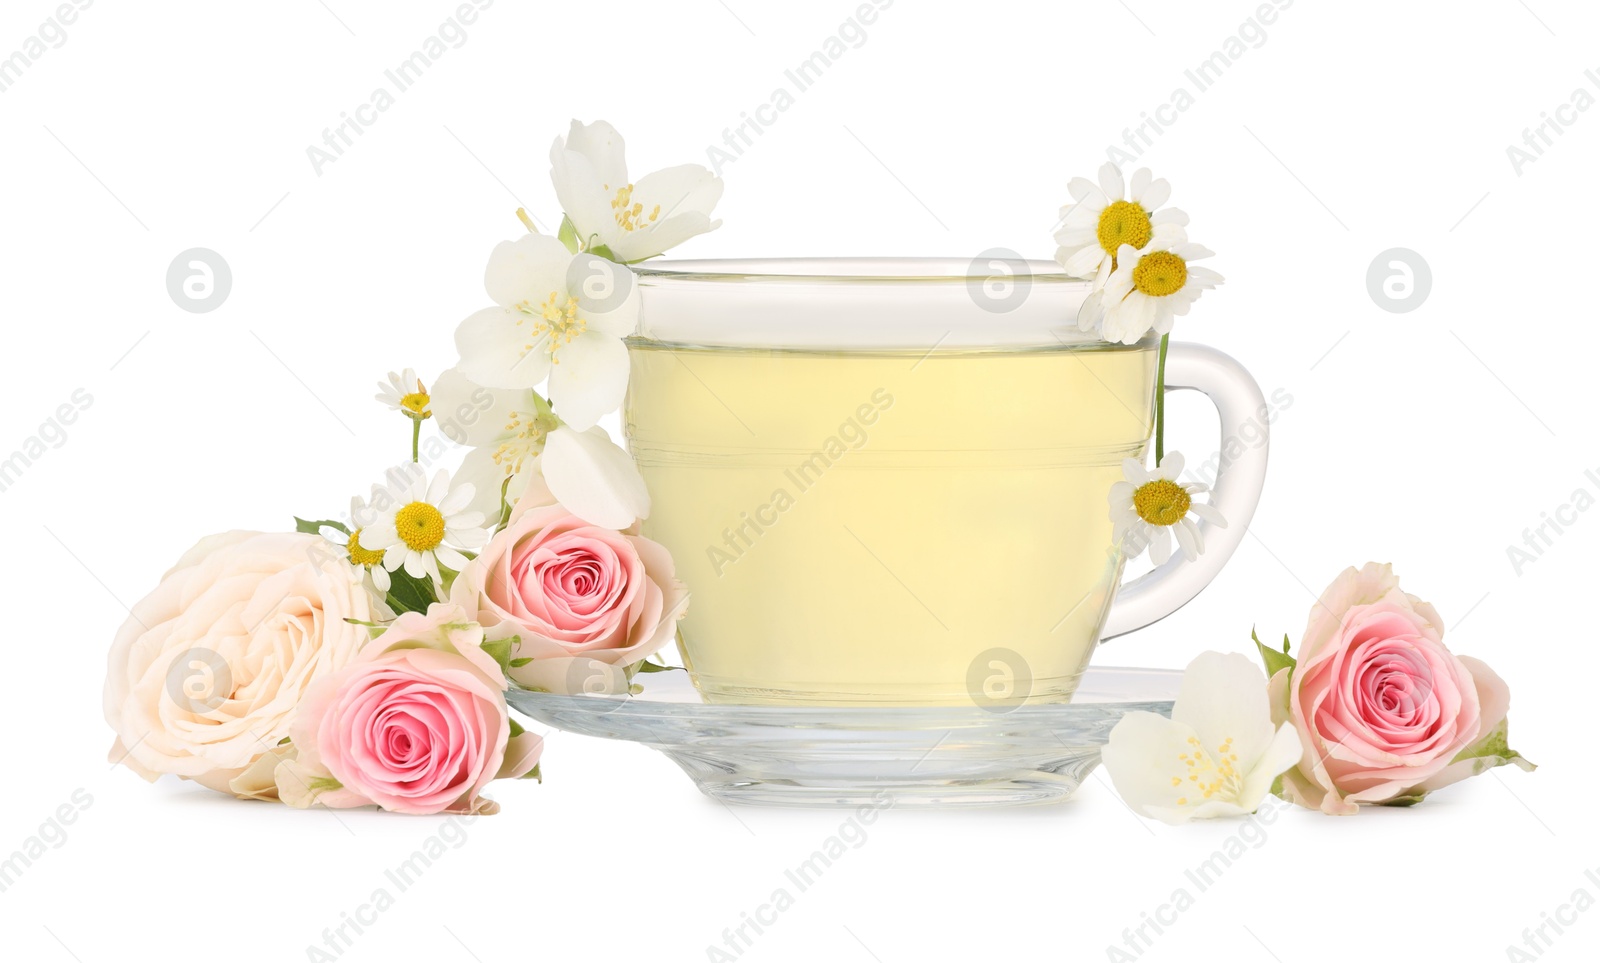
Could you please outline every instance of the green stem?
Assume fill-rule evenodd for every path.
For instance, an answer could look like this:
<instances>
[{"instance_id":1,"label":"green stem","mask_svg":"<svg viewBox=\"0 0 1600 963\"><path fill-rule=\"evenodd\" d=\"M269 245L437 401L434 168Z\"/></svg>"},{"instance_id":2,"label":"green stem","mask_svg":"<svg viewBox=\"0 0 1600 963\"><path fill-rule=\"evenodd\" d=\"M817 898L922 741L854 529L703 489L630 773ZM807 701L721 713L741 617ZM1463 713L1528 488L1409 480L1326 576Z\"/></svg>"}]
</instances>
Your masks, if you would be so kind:
<instances>
[{"instance_id":1,"label":"green stem","mask_svg":"<svg viewBox=\"0 0 1600 963\"><path fill-rule=\"evenodd\" d=\"M417 419L413 419L412 456L413 463L419 463L419 443L421 424L421 420Z\"/></svg>"},{"instance_id":2,"label":"green stem","mask_svg":"<svg viewBox=\"0 0 1600 963\"><path fill-rule=\"evenodd\" d=\"M1159 466L1164 457L1164 414L1165 368L1168 350L1169 336L1164 334L1160 339L1155 400L1156 423L1155 428L1155 443L1156 465Z\"/></svg>"}]
</instances>

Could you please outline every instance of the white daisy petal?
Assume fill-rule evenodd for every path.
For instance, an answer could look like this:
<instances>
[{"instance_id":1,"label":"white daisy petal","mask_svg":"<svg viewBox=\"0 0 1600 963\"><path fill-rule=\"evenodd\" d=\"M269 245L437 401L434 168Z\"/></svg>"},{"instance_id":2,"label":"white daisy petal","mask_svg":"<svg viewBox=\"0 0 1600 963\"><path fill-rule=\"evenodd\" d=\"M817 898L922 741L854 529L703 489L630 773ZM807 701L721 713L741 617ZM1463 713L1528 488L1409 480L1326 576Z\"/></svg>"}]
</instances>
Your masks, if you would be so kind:
<instances>
[{"instance_id":1,"label":"white daisy petal","mask_svg":"<svg viewBox=\"0 0 1600 963\"><path fill-rule=\"evenodd\" d=\"M1151 220L1153 227L1167 226L1186 227L1189 223L1189 216L1180 209L1172 207L1165 207L1151 215Z\"/></svg>"},{"instance_id":2,"label":"white daisy petal","mask_svg":"<svg viewBox=\"0 0 1600 963\"><path fill-rule=\"evenodd\" d=\"M445 545L441 545L433 551L439 563L453 571L460 572L466 568L469 560L458 552Z\"/></svg>"},{"instance_id":3,"label":"white daisy petal","mask_svg":"<svg viewBox=\"0 0 1600 963\"><path fill-rule=\"evenodd\" d=\"M1125 194L1124 180L1120 171L1114 163L1108 161L1098 170L1098 181L1100 189L1107 197L1113 201L1124 198Z\"/></svg>"},{"instance_id":4,"label":"white daisy petal","mask_svg":"<svg viewBox=\"0 0 1600 963\"><path fill-rule=\"evenodd\" d=\"M1159 566L1166 563L1171 555L1171 541L1168 535L1168 529L1164 526L1150 526L1151 536L1149 547L1150 556L1153 563Z\"/></svg>"},{"instance_id":5,"label":"white daisy petal","mask_svg":"<svg viewBox=\"0 0 1600 963\"><path fill-rule=\"evenodd\" d=\"M1160 206L1159 203L1146 203L1144 196L1151 183L1152 177L1150 169L1146 168L1139 168L1132 176L1129 187L1130 196L1148 211Z\"/></svg>"},{"instance_id":6,"label":"white daisy petal","mask_svg":"<svg viewBox=\"0 0 1600 963\"><path fill-rule=\"evenodd\" d=\"M1186 518L1182 518L1175 525L1170 526L1177 541L1187 560L1192 561L1196 560L1201 552L1201 542L1199 534L1192 521Z\"/></svg>"},{"instance_id":7,"label":"white daisy petal","mask_svg":"<svg viewBox=\"0 0 1600 963\"><path fill-rule=\"evenodd\" d=\"M1145 190L1134 189L1134 199L1147 211L1153 211L1160 207L1170 199L1171 191L1171 185L1165 178L1154 180L1148 184Z\"/></svg>"}]
</instances>

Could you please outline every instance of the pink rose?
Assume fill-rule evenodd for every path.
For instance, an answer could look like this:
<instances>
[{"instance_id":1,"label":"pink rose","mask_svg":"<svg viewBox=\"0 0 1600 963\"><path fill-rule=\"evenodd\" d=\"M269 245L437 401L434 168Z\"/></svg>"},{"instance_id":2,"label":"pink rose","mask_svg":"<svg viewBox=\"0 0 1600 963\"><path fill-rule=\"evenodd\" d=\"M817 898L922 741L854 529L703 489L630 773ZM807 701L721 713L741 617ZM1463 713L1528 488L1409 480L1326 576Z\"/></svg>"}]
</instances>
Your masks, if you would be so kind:
<instances>
[{"instance_id":1,"label":"pink rose","mask_svg":"<svg viewBox=\"0 0 1600 963\"><path fill-rule=\"evenodd\" d=\"M457 606L436 602L426 613L403 613L350 665L318 683L307 693L290 733L297 757L280 762L274 774L280 798L299 809L318 803L335 809L375 804L389 811L422 814L445 812L492 813L499 807L479 794L494 778L517 778L533 770L542 752L542 739L533 733L513 733L503 691L508 687L499 663L484 647L485 631Z\"/></svg>"},{"instance_id":2,"label":"pink rose","mask_svg":"<svg viewBox=\"0 0 1600 963\"><path fill-rule=\"evenodd\" d=\"M596 527L549 500L542 491L531 490L515 509L508 524L454 582L450 598L486 626L506 626L520 636L517 655L537 660L576 658L624 667L644 659L672 640L687 599L685 587L674 578L674 562L665 547L632 532Z\"/></svg>"},{"instance_id":3,"label":"pink rose","mask_svg":"<svg viewBox=\"0 0 1600 963\"><path fill-rule=\"evenodd\" d=\"M1504 726L1510 695L1506 684L1481 661L1454 656L1442 643L1443 623L1433 606L1401 591L1390 566L1369 563L1360 570L1348 568L1327 589L1313 609L1294 667L1279 670L1268 684L1275 722L1292 721L1305 748L1300 764L1283 775L1284 792L1293 802L1331 814L1354 814L1359 804L1409 801L1481 770L1521 758L1504 749Z\"/></svg>"},{"instance_id":4,"label":"pink rose","mask_svg":"<svg viewBox=\"0 0 1600 963\"><path fill-rule=\"evenodd\" d=\"M237 781L288 734L295 710L308 686L352 661L371 635L346 619L374 620L382 605L353 577L351 566L318 535L237 531L203 538L178 561L152 593L135 604L112 645L104 691L104 716L118 735L110 756L148 780L169 772L219 791L248 797L269 794L267 787Z\"/></svg>"}]
</instances>

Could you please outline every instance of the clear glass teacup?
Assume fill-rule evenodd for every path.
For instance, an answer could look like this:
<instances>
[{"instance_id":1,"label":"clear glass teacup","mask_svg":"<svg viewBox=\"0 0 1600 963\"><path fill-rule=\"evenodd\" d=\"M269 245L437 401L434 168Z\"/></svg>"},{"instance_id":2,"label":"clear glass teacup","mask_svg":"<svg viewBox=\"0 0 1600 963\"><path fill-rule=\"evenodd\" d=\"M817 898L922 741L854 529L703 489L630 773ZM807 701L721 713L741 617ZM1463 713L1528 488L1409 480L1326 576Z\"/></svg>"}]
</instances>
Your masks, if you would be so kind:
<instances>
[{"instance_id":1,"label":"clear glass teacup","mask_svg":"<svg viewBox=\"0 0 1600 963\"><path fill-rule=\"evenodd\" d=\"M1153 426L1158 340L1111 345L1079 330L1075 319L1090 284L1065 276L1057 264L1000 258L970 262L927 259L826 259L656 262L639 267L642 325L629 344L632 372L624 417L628 442L653 498L644 533L669 548L692 596L679 641L694 683L709 702L1000 706L1070 699L1098 641L1152 623L1187 602L1216 574L1238 543L1259 496L1267 449L1260 443L1221 469L1212 499L1231 525L1205 534L1206 552L1194 563L1179 556L1118 590L1124 557L1114 540L1108 495L1127 458L1143 459ZM1263 401L1253 379L1229 358L1208 348L1174 343L1168 357L1166 388L1199 388L1217 404L1224 428L1249 421Z\"/></svg>"}]
</instances>

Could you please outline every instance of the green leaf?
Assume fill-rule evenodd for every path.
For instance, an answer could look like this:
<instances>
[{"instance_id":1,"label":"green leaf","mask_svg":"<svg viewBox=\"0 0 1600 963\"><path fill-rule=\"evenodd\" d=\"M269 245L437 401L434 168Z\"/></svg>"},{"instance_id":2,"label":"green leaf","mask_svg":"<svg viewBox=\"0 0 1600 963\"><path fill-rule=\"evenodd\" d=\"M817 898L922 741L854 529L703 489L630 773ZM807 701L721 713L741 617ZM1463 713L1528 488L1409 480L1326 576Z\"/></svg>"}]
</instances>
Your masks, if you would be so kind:
<instances>
[{"instance_id":1,"label":"green leaf","mask_svg":"<svg viewBox=\"0 0 1600 963\"><path fill-rule=\"evenodd\" d=\"M1413 806L1423 801L1428 793L1416 793L1411 795L1395 797L1377 804L1379 805L1396 808L1405 808Z\"/></svg>"},{"instance_id":2,"label":"green leaf","mask_svg":"<svg viewBox=\"0 0 1600 963\"><path fill-rule=\"evenodd\" d=\"M482 644L482 649L492 657L500 666L503 672L508 671L514 639L508 638L499 640L490 641L486 640Z\"/></svg>"},{"instance_id":3,"label":"green leaf","mask_svg":"<svg viewBox=\"0 0 1600 963\"><path fill-rule=\"evenodd\" d=\"M509 728L509 737L514 738L523 734L527 731L519 722L516 718L508 716Z\"/></svg>"},{"instance_id":4,"label":"green leaf","mask_svg":"<svg viewBox=\"0 0 1600 963\"><path fill-rule=\"evenodd\" d=\"M657 664L646 661L642 661L637 666L636 671L642 673L653 673L673 671L681 671L684 667Z\"/></svg>"},{"instance_id":5,"label":"green leaf","mask_svg":"<svg viewBox=\"0 0 1600 963\"><path fill-rule=\"evenodd\" d=\"M582 246L577 234L576 228L570 217L565 215L558 231L557 238L571 253L577 253Z\"/></svg>"},{"instance_id":6,"label":"green leaf","mask_svg":"<svg viewBox=\"0 0 1600 963\"><path fill-rule=\"evenodd\" d=\"M606 244L598 244L592 246L587 249L587 253L593 254L611 261L616 262L617 258L611 249Z\"/></svg>"},{"instance_id":7,"label":"green leaf","mask_svg":"<svg viewBox=\"0 0 1600 963\"><path fill-rule=\"evenodd\" d=\"M520 778L527 779L532 779L542 784L542 780L541 764L537 764L527 773Z\"/></svg>"},{"instance_id":8,"label":"green leaf","mask_svg":"<svg viewBox=\"0 0 1600 963\"><path fill-rule=\"evenodd\" d=\"M1508 746L1508 719L1502 719L1496 728L1458 754L1451 762L1456 762L1473 759L1482 760L1482 763L1474 767L1474 775L1505 764L1514 764L1526 771L1533 771L1538 767Z\"/></svg>"},{"instance_id":9,"label":"green leaf","mask_svg":"<svg viewBox=\"0 0 1600 963\"><path fill-rule=\"evenodd\" d=\"M310 534L320 534L320 529L324 527L331 527L347 535L351 534L350 529L342 523L334 520L306 520L295 516L296 532Z\"/></svg>"},{"instance_id":10,"label":"green leaf","mask_svg":"<svg viewBox=\"0 0 1600 963\"><path fill-rule=\"evenodd\" d=\"M390 573L391 583L388 599L396 614L407 612L426 612L429 605L437 601L432 583L426 576L420 579L410 576L402 567Z\"/></svg>"},{"instance_id":11,"label":"green leaf","mask_svg":"<svg viewBox=\"0 0 1600 963\"><path fill-rule=\"evenodd\" d=\"M518 657L510 660L507 664L509 668L519 668L527 665L534 661L532 657Z\"/></svg>"},{"instance_id":12,"label":"green leaf","mask_svg":"<svg viewBox=\"0 0 1600 963\"><path fill-rule=\"evenodd\" d=\"M1287 634L1284 640L1284 649L1280 652L1266 646L1260 641L1255 629L1252 628L1252 639L1256 644L1269 679L1282 669L1287 668L1292 670L1296 665L1296 661L1289 653L1290 644Z\"/></svg>"}]
</instances>

